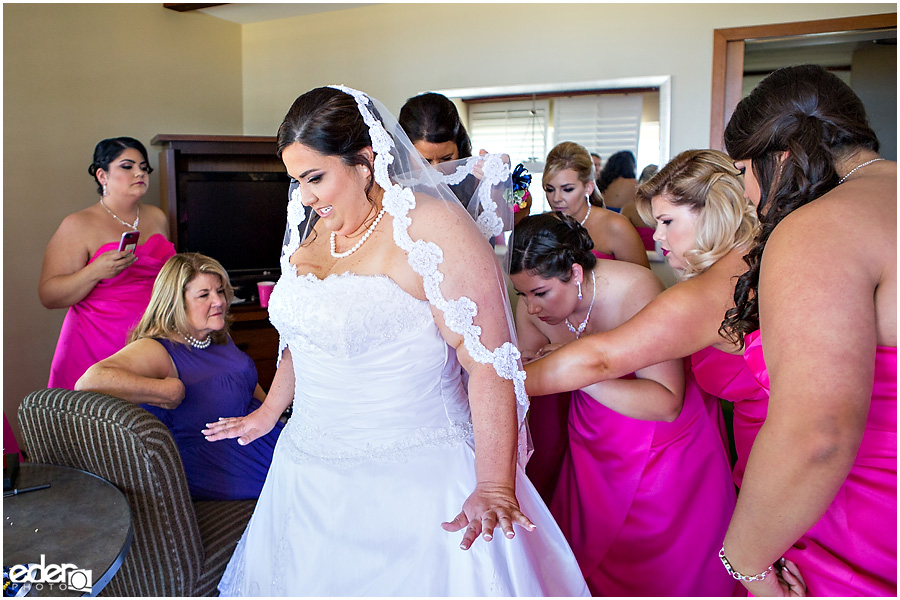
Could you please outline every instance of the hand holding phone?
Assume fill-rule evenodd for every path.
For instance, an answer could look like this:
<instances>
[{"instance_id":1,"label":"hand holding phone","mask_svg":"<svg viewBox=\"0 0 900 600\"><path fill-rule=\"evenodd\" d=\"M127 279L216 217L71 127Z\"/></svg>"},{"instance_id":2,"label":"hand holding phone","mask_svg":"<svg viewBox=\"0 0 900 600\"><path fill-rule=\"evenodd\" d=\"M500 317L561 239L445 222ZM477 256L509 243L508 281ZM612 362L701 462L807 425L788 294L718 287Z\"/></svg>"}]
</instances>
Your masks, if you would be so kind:
<instances>
[{"instance_id":1,"label":"hand holding phone","mask_svg":"<svg viewBox=\"0 0 900 600\"><path fill-rule=\"evenodd\" d=\"M141 233L137 230L125 232L122 234L118 248L119 252L126 251L134 253Z\"/></svg>"}]
</instances>

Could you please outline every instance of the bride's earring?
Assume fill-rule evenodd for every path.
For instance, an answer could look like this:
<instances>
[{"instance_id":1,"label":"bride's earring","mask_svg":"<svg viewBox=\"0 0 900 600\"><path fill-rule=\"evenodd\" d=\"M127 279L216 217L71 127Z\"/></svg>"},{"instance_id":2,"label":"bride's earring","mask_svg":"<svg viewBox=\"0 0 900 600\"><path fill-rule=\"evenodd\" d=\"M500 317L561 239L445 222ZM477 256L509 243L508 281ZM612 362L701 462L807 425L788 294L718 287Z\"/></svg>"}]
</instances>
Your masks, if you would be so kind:
<instances>
[{"instance_id":1,"label":"bride's earring","mask_svg":"<svg viewBox=\"0 0 900 600\"><path fill-rule=\"evenodd\" d=\"M105 197L108 195L107 189L107 185L105 184L103 184L102 189L102 196Z\"/></svg>"},{"instance_id":2,"label":"bride's earring","mask_svg":"<svg viewBox=\"0 0 900 600\"><path fill-rule=\"evenodd\" d=\"M581 282L577 282L578 295L577 296L579 301L582 300L583 296L582 293Z\"/></svg>"}]
</instances>

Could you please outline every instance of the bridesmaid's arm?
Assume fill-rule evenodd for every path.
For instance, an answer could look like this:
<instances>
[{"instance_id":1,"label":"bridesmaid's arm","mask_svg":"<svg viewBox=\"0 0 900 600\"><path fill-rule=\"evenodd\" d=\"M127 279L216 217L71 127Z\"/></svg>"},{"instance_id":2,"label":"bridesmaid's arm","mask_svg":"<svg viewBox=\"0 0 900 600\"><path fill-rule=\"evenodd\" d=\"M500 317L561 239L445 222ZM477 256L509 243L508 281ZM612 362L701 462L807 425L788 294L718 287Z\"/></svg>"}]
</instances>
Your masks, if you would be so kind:
<instances>
[{"instance_id":1,"label":"bridesmaid's arm","mask_svg":"<svg viewBox=\"0 0 900 600\"><path fill-rule=\"evenodd\" d=\"M724 542L726 556L735 570L748 575L760 574L770 566L821 518L850 472L865 429L874 374L875 327L873 262L860 255L867 244L834 242L845 240L852 217L806 220L799 211L780 223L767 242L760 273L760 318L762 338L771 389L768 414L751 451L736 508ZM745 585L753 595L778 595L783 591L774 575ZM813 204L801 209L804 215L822 212Z\"/></svg>"},{"instance_id":2,"label":"bridesmaid's arm","mask_svg":"<svg viewBox=\"0 0 900 600\"><path fill-rule=\"evenodd\" d=\"M616 259L640 265L650 269L650 264L643 243L635 227L627 217L616 213L610 213L607 217L607 234Z\"/></svg>"},{"instance_id":3,"label":"bridesmaid's arm","mask_svg":"<svg viewBox=\"0 0 900 600\"><path fill-rule=\"evenodd\" d=\"M45 251L38 288L38 293L42 304L48 308L65 308L75 305L86 297L101 280L114 277L136 260L134 253L113 251L105 252L90 263L89 251L84 242L85 233L91 222L82 215L76 213L65 218L49 242Z\"/></svg>"}]
</instances>

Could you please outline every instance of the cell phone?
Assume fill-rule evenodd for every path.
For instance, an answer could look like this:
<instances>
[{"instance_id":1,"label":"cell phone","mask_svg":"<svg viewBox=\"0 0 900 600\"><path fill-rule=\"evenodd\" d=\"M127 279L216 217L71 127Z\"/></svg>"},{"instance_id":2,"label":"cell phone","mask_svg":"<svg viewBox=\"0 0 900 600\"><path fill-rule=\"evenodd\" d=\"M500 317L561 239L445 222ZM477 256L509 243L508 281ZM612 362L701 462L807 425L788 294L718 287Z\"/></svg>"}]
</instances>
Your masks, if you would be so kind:
<instances>
[{"instance_id":1,"label":"cell phone","mask_svg":"<svg viewBox=\"0 0 900 600\"><path fill-rule=\"evenodd\" d=\"M124 232L121 237L118 249L120 251L126 251L134 253L141 233L137 230Z\"/></svg>"}]
</instances>

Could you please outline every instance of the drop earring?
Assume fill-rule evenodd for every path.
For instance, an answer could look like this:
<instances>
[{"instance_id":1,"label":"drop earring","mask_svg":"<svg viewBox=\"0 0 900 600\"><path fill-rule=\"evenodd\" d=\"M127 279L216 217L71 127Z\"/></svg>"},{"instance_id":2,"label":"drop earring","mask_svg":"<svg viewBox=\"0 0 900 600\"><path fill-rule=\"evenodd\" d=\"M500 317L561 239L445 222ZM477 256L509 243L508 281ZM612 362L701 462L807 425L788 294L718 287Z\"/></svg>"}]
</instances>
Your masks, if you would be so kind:
<instances>
[{"instance_id":1,"label":"drop earring","mask_svg":"<svg viewBox=\"0 0 900 600\"><path fill-rule=\"evenodd\" d=\"M107 185L105 184L103 184L102 189L102 196L105 197L107 196Z\"/></svg>"},{"instance_id":2,"label":"drop earring","mask_svg":"<svg viewBox=\"0 0 900 600\"><path fill-rule=\"evenodd\" d=\"M577 296L579 301L582 300L583 296L582 293L581 282L577 282L577 286L578 292Z\"/></svg>"}]
</instances>

